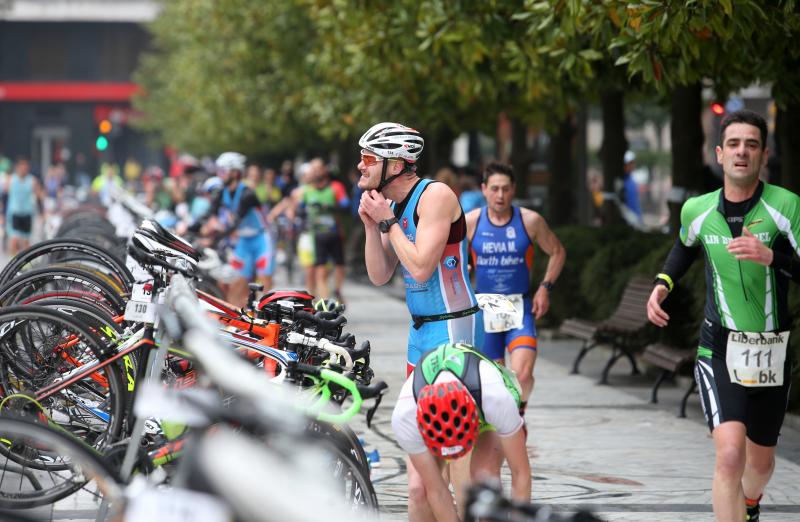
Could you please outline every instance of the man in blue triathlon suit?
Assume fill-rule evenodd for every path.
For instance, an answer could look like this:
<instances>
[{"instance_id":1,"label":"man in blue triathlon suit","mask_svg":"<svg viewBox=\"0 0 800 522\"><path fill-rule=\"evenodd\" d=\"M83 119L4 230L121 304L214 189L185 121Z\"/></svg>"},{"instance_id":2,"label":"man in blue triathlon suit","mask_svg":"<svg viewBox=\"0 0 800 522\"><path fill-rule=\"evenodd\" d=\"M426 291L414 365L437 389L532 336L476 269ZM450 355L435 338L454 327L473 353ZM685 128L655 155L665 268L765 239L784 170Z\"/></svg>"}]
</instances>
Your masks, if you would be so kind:
<instances>
[{"instance_id":1,"label":"man in blue triathlon suit","mask_svg":"<svg viewBox=\"0 0 800 522\"><path fill-rule=\"evenodd\" d=\"M522 307L523 323L521 327L503 331L503 326L492 332L487 331L481 353L504 365L506 350L510 355L510 366L516 374L522 389L522 414L534 385L533 371L538 348L535 320L540 318L549 310L549 294L564 265L565 250L542 216L535 211L511 205L516 189L512 166L491 162L485 169L481 187L488 206L468 212L466 218L472 265L475 271L476 293L504 294L518 307ZM532 288L532 272L535 243L550 257L544 277L534 292Z\"/></svg>"},{"instance_id":2,"label":"man in blue triathlon suit","mask_svg":"<svg viewBox=\"0 0 800 522\"><path fill-rule=\"evenodd\" d=\"M433 347L448 343L461 342L474 346L481 346L483 342L482 316L468 279L466 228L465 218L456 195L447 185L418 177L416 173L416 162L422 151L424 142L418 131L397 123L379 123L370 128L360 139L361 159L358 168L361 174L357 184L363 191L358 212L365 226L365 261L370 281L376 285L387 284L399 262L404 277L407 303L412 319L409 331L407 362L407 376L412 372L422 354ZM409 463L409 512L411 520L427 520L424 484L414 466ZM452 470L454 482L469 481L468 461L466 469Z\"/></svg>"},{"instance_id":3,"label":"man in blue triathlon suit","mask_svg":"<svg viewBox=\"0 0 800 522\"><path fill-rule=\"evenodd\" d=\"M260 203L255 192L246 185L242 178L245 166L245 156L235 152L224 152L215 162L224 186L212 203L210 211L210 216L218 216L224 229L224 234L236 234L236 244L231 264L239 273L241 277L232 283L229 297L234 304L244 304L248 291L247 283L255 279L267 289L271 286L271 278L274 271L274 265L272 253L273 245L267 230L265 218L262 214Z\"/></svg>"},{"instance_id":4,"label":"man in blue triathlon suit","mask_svg":"<svg viewBox=\"0 0 800 522\"><path fill-rule=\"evenodd\" d=\"M785 189L760 181L759 176L768 159L766 120L754 112L744 110L729 113L720 123L720 145L716 147L717 161L723 168L724 184L722 189L688 199L682 206L680 234L659 273L647 305L648 318L659 327L667 326L670 317L660 306L678 280L701 253L705 259L707 292L694 373L704 412L715 445L716 459L712 488L713 509L718 521L758 521L760 514L760 499L775 467L775 452L787 406L792 377L792 352L788 347L792 316L788 301L789 281L800 282L800 245L800 197Z\"/></svg>"}]
</instances>

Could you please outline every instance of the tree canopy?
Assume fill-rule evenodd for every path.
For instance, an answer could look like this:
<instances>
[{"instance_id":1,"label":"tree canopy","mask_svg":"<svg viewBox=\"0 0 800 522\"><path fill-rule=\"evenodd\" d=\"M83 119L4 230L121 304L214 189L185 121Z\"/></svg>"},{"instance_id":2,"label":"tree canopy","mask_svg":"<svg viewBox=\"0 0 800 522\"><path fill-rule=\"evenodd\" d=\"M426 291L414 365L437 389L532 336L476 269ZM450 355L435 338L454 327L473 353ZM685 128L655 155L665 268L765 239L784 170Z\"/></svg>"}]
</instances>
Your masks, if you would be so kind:
<instances>
[{"instance_id":1,"label":"tree canopy","mask_svg":"<svg viewBox=\"0 0 800 522\"><path fill-rule=\"evenodd\" d=\"M791 98L796 90L798 50L790 44L800 29L800 17L794 0L765 3L752 0L623 1L549 0L171 0L153 24L154 50L145 57L135 78L144 88L135 105L146 114L145 127L159 132L168 143L199 153L232 149L258 154L303 148L310 143L331 143L357 135L375 121L397 120L419 128L425 133L493 130L502 111L530 125L555 127L564 115L609 89L667 94L678 86L705 81L724 94L758 80L775 83L777 96Z\"/></svg>"}]
</instances>

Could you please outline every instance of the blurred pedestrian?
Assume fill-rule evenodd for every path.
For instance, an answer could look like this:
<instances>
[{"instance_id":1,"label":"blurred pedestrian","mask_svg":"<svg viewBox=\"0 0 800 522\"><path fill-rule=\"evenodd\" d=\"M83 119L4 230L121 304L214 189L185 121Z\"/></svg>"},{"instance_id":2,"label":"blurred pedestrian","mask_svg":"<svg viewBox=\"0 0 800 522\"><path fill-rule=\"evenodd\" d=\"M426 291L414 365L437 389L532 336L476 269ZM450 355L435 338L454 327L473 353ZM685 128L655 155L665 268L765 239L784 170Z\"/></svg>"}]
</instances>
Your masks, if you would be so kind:
<instances>
[{"instance_id":1,"label":"blurred pedestrian","mask_svg":"<svg viewBox=\"0 0 800 522\"><path fill-rule=\"evenodd\" d=\"M624 169L623 200L624 204L636 217L639 223L642 223L643 217L640 203L639 190L639 186L633 177L633 173L636 169L636 156L633 151L627 150L624 155Z\"/></svg>"},{"instance_id":2,"label":"blurred pedestrian","mask_svg":"<svg viewBox=\"0 0 800 522\"><path fill-rule=\"evenodd\" d=\"M461 191L459 199L463 212L467 213L474 209L482 207L486 204L486 199L481 191L475 174L468 168L460 169L458 178Z\"/></svg>"},{"instance_id":3,"label":"blurred pedestrian","mask_svg":"<svg viewBox=\"0 0 800 522\"><path fill-rule=\"evenodd\" d=\"M33 221L42 205L43 191L39 181L30 174L30 165L28 159L20 156L16 162L13 174L9 179L7 191L8 195L6 211L6 230L9 240L9 254L13 256L30 245L30 239L33 227Z\"/></svg>"}]
</instances>

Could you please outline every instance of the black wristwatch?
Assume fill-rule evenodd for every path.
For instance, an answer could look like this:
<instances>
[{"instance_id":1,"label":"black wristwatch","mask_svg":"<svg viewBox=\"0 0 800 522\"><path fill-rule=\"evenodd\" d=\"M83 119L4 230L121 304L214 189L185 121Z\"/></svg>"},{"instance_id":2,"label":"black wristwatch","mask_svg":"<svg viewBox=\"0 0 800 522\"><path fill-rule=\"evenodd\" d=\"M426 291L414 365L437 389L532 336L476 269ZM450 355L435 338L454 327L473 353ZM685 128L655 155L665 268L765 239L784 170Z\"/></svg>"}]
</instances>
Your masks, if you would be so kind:
<instances>
[{"instance_id":1,"label":"black wristwatch","mask_svg":"<svg viewBox=\"0 0 800 522\"><path fill-rule=\"evenodd\" d=\"M548 293L552 290L553 286L553 283L548 281L542 281L540 284L540 286L545 288L548 292Z\"/></svg>"},{"instance_id":2,"label":"black wristwatch","mask_svg":"<svg viewBox=\"0 0 800 522\"><path fill-rule=\"evenodd\" d=\"M383 233L388 233L391 226L394 224L398 223L398 219L396 217L392 217L392 218L380 221L378 224L379 231Z\"/></svg>"}]
</instances>

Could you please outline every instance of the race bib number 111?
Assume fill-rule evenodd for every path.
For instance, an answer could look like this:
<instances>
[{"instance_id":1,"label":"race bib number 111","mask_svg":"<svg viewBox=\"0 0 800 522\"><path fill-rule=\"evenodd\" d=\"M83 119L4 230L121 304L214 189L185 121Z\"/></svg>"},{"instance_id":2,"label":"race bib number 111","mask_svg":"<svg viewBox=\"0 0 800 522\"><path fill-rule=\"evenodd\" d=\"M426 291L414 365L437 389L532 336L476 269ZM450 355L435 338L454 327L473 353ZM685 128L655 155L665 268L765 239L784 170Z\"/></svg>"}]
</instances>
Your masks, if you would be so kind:
<instances>
[{"instance_id":1,"label":"race bib number 111","mask_svg":"<svg viewBox=\"0 0 800 522\"><path fill-rule=\"evenodd\" d=\"M784 384L784 366L788 344L789 332L775 332L759 333L734 331L729 334L727 346L726 362L731 382L748 387L757 387L780 386Z\"/></svg>"}]
</instances>

